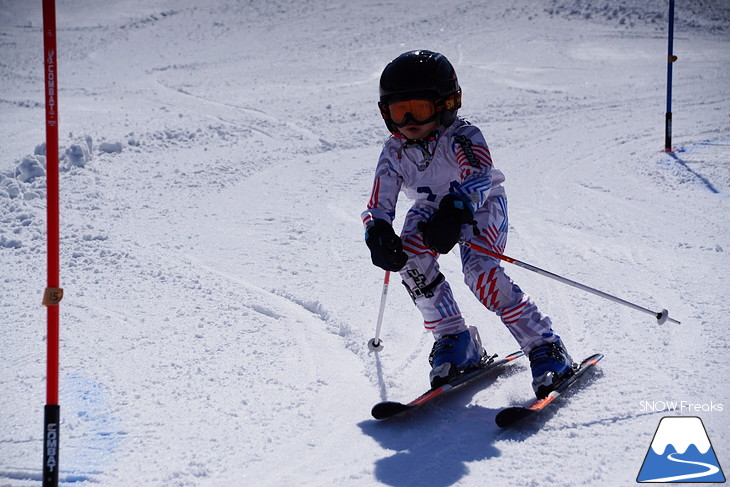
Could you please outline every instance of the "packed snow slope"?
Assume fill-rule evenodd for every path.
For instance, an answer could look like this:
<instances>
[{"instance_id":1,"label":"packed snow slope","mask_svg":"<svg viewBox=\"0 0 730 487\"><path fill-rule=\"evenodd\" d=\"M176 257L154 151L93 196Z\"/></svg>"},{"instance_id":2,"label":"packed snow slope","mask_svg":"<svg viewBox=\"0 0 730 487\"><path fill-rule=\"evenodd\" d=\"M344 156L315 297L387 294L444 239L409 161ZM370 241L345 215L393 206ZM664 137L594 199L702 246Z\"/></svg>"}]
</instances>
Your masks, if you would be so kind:
<instances>
[{"instance_id":1,"label":"packed snow slope","mask_svg":"<svg viewBox=\"0 0 730 487\"><path fill-rule=\"evenodd\" d=\"M677 2L673 101L675 157L663 153L668 3L664 0L357 1L57 0L61 135L61 281L66 294L61 305L61 480L63 485L146 486L476 486L633 485L661 416L700 416L722 466L730 465L728 349L730 218L730 9L726 1ZM370 263L359 216L368 200L377 156L387 132L376 107L378 78L387 61L416 47L442 51L456 67L465 96L461 114L484 130L496 165L506 174L511 217L507 254L658 311L665 307L682 324L659 326L653 317L510 266L507 271L553 319L574 358L605 352L597 373L557 411L535 423L504 431L493 424L498 409L531 399L529 366L524 358L506 374L455 394L409 418L379 424L370 418L370 406L383 399L408 400L427 389L431 337L423 330L419 314L398 282L392 282L383 325L384 350L376 356L366 346L373 334L384 273ZM45 172L41 1L0 0L0 347L0 486L37 485L40 477L45 375ZM504 354L516 350L515 342L496 317L483 308L461 283L458 255L440 259L468 322L478 326L489 351ZM401 201L397 228L409 202Z\"/></svg>"}]
</instances>

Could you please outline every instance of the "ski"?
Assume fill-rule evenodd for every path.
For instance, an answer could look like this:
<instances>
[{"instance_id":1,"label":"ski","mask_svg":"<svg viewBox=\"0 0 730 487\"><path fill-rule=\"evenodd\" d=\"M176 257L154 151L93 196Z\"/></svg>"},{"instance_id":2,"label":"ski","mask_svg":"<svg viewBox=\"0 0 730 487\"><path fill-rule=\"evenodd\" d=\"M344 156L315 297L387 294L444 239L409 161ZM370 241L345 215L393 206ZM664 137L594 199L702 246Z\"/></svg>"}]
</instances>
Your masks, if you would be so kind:
<instances>
[{"instance_id":1,"label":"ski","mask_svg":"<svg viewBox=\"0 0 730 487\"><path fill-rule=\"evenodd\" d=\"M589 370L601 360L605 356L602 354L594 354L582 361L574 374L568 378L547 396L541 399L537 399L527 406L515 406L502 409L497 415L495 419L497 425L503 429L519 421L534 415L544 410L583 376Z\"/></svg>"},{"instance_id":2,"label":"ski","mask_svg":"<svg viewBox=\"0 0 730 487\"><path fill-rule=\"evenodd\" d=\"M435 389L430 389L409 403L404 403L392 401L387 401L381 402L373 406L371 413L374 418L380 420L386 419L417 408L427 403L451 390L482 377L522 356L523 352L519 351L500 359L497 355L490 356L479 366L473 369L463 372L451 381Z\"/></svg>"}]
</instances>

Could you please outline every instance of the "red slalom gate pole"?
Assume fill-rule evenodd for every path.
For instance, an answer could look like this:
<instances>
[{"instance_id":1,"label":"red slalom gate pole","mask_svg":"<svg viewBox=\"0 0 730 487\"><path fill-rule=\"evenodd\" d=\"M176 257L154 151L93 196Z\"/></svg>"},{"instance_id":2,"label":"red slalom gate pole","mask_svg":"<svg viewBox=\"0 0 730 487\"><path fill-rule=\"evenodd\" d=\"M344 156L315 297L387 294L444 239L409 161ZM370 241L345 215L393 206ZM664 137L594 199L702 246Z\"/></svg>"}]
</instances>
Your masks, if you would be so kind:
<instances>
[{"instance_id":1,"label":"red slalom gate pole","mask_svg":"<svg viewBox=\"0 0 730 487\"><path fill-rule=\"evenodd\" d=\"M63 294L60 283L59 182L58 113L58 91L56 35L55 0L43 0L44 65L45 91L47 199L47 287L44 294L43 303L47 310L47 362L46 403L44 411L43 454L43 487L54 487L58 486L59 468L59 437L60 409L58 397L59 389L59 347L60 335L59 304Z\"/></svg>"}]
</instances>

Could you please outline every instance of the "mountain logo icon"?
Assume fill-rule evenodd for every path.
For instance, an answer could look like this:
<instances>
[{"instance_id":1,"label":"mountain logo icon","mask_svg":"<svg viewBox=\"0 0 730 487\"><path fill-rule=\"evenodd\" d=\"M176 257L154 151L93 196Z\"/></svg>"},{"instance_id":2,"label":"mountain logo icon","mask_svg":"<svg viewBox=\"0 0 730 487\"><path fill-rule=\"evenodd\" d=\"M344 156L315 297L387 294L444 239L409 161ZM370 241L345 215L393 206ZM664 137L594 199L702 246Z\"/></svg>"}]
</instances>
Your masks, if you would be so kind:
<instances>
[{"instance_id":1,"label":"mountain logo icon","mask_svg":"<svg viewBox=\"0 0 730 487\"><path fill-rule=\"evenodd\" d=\"M699 417L664 417L660 421L637 478L637 483L660 483L683 482L722 483L726 480L708 436L704 425Z\"/></svg>"}]
</instances>

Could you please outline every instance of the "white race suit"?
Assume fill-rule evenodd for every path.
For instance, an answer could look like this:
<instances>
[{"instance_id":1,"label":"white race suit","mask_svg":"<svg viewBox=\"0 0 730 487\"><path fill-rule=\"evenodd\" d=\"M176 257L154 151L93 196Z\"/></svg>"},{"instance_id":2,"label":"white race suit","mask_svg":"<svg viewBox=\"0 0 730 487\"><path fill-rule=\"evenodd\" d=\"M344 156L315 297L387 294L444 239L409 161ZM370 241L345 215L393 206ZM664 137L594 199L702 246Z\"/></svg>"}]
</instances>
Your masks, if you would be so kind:
<instances>
[{"instance_id":1,"label":"white race suit","mask_svg":"<svg viewBox=\"0 0 730 487\"><path fill-rule=\"evenodd\" d=\"M459 116L452 125L439 131L427 141L410 141L393 135L386 140L377 165L370 201L361 216L366 227L376 218L392 224L399 192L403 191L414 202L406 215L401 235L404 250L409 259L399 273L423 316L424 325L436 338L466 330L466 325L447 281L439 270L438 253L425 246L417 224L426 220L437 210L442 197L453 192L470 203L474 213L474 223L462 225L461 238L500 254L504 251L508 229L507 199L503 188L504 174L494 168L487 144L480 130ZM465 283L484 306L497 314L527 355L537 345L558 341L559 337L553 332L550 318L540 312L533 300L506 275L499 260L461 245L461 260Z\"/></svg>"}]
</instances>

